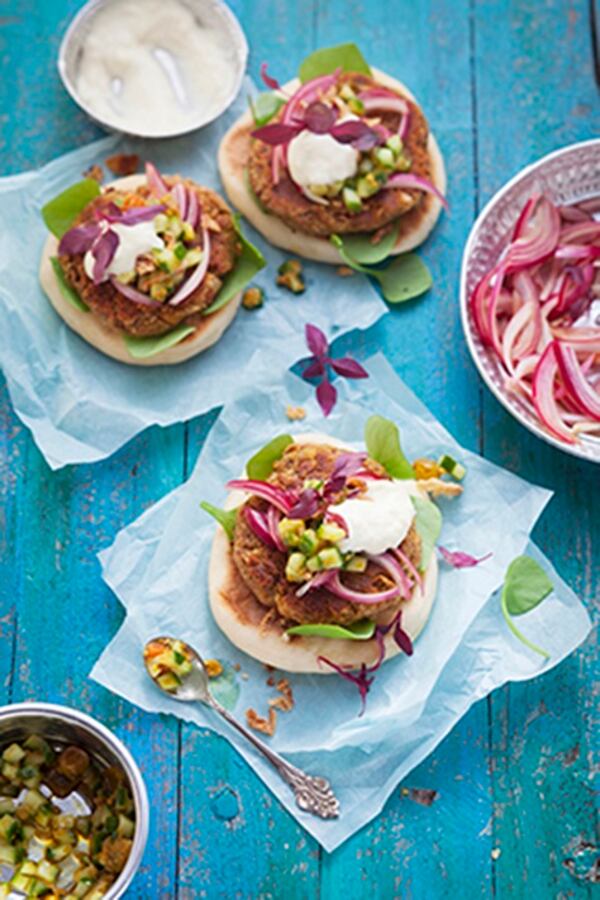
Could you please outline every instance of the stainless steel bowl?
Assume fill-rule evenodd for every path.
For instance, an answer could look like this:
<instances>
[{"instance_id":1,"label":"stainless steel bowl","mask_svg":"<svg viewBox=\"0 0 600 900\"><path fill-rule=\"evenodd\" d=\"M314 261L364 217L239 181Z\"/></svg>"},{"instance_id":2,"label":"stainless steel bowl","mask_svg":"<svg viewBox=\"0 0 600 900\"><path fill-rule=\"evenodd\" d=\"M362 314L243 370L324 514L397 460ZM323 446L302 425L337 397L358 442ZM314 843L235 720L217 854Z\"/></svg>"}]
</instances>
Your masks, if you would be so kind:
<instances>
[{"instance_id":1,"label":"stainless steel bowl","mask_svg":"<svg viewBox=\"0 0 600 900\"><path fill-rule=\"evenodd\" d=\"M51 741L73 743L84 748L103 765L116 765L124 771L129 783L135 805L136 823L132 848L125 867L106 895L106 900L116 900L124 895L140 864L148 836L149 810L147 793L140 771L129 752L119 739L104 726L92 718L76 710L58 705L44 703L30 702L0 707L0 746L21 740L31 733L36 733Z\"/></svg>"},{"instance_id":2,"label":"stainless steel bowl","mask_svg":"<svg viewBox=\"0 0 600 900\"><path fill-rule=\"evenodd\" d=\"M468 308L468 299L477 283L496 261L507 241L522 207L532 192L540 191L546 193L555 203L568 204L600 195L600 139L594 139L557 150L525 168L496 193L483 209L472 228L463 255L460 284L460 301L462 325L470 353L481 376L490 390L510 414L537 436L562 451L595 462L600 462L600 437L582 435L579 443L572 445L564 443L548 432L540 421L531 405L505 388L503 369L496 355L481 343Z\"/></svg>"},{"instance_id":3,"label":"stainless steel bowl","mask_svg":"<svg viewBox=\"0 0 600 900\"><path fill-rule=\"evenodd\" d=\"M83 43L93 24L94 17L107 6L119 4L119 0L89 0L72 19L59 48L58 69L63 84L74 101L97 123L107 130L121 132L138 137L159 139L184 135L212 122L229 107L239 92L245 72L248 54L248 45L243 31L237 19L228 7L219 0L179 0L191 10L198 22L210 22L211 26L221 31L230 50L235 69L232 89L220 107L208 114L200 114L181 130L149 134L123 127L114 120L102 119L92 107L81 99L76 88L77 72L81 57Z\"/></svg>"}]
</instances>

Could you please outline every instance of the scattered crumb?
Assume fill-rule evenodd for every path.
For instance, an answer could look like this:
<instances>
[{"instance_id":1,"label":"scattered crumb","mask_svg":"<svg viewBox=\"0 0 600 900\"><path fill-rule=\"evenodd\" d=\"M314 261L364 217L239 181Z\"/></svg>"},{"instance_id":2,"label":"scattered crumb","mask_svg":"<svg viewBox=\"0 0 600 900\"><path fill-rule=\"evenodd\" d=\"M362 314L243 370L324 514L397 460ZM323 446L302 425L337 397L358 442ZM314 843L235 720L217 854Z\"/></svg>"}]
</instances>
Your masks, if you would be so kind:
<instances>
[{"instance_id":1,"label":"scattered crumb","mask_svg":"<svg viewBox=\"0 0 600 900\"><path fill-rule=\"evenodd\" d=\"M339 266L336 270L338 276L343 277L351 277L355 275L355 271L348 266Z\"/></svg>"},{"instance_id":2,"label":"scattered crumb","mask_svg":"<svg viewBox=\"0 0 600 900\"><path fill-rule=\"evenodd\" d=\"M500 857L501 853L501 849L499 848L493 848L491 851L491 859L496 860Z\"/></svg>"},{"instance_id":3,"label":"scattered crumb","mask_svg":"<svg viewBox=\"0 0 600 900\"><path fill-rule=\"evenodd\" d=\"M288 405L286 408L286 414L287 418L291 421L296 421L303 420L306 416L306 410L300 406L296 406Z\"/></svg>"},{"instance_id":4,"label":"scattered crumb","mask_svg":"<svg viewBox=\"0 0 600 900\"><path fill-rule=\"evenodd\" d=\"M241 668L241 665L238 663L234 663L233 666L234 671L239 672L240 672Z\"/></svg>"},{"instance_id":5,"label":"scattered crumb","mask_svg":"<svg viewBox=\"0 0 600 900\"><path fill-rule=\"evenodd\" d=\"M246 309L251 310L262 307L264 302L264 294L261 288L255 286L251 286L244 291L242 298L242 306Z\"/></svg>"},{"instance_id":6,"label":"scattered crumb","mask_svg":"<svg viewBox=\"0 0 600 900\"><path fill-rule=\"evenodd\" d=\"M290 711L294 706L294 701L292 689L287 679L283 678L277 682L276 687L282 696L269 700L269 707L276 708L284 712Z\"/></svg>"},{"instance_id":7,"label":"scattered crumb","mask_svg":"<svg viewBox=\"0 0 600 900\"><path fill-rule=\"evenodd\" d=\"M264 667L267 672L271 673L275 671L275 668L272 666L268 664L263 664Z\"/></svg>"},{"instance_id":8,"label":"scattered crumb","mask_svg":"<svg viewBox=\"0 0 600 900\"><path fill-rule=\"evenodd\" d=\"M302 272L302 265L299 260L293 259L288 259L278 267L278 276L275 283L295 294L299 294L304 292L306 288Z\"/></svg>"},{"instance_id":9,"label":"scattered crumb","mask_svg":"<svg viewBox=\"0 0 600 900\"><path fill-rule=\"evenodd\" d=\"M209 678L215 678L222 674L223 670L223 667L220 661L216 659L207 659L204 664Z\"/></svg>"},{"instance_id":10,"label":"scattered crumb","mask_svg":"<svg viewBox=\"0 0 600 900\"><path fill-rule=\"evenodd\" d=\"M118 176L125 176L133 174L139 169L140 159L137 154L117 154L107 158L105 161L107 168L114 174Z\"/></svg>"},{"instance_id":11,"label":"scattered crumb","mask_svg":"<svg viewBox=\"0 0 600 900\"><path fill-rule=\"evenodd\" d=\"M240 677L241 677L242 680L247 681L249 680L249 676L248 673L242 672Z\"/></svg>"},{"instance_id":12,"label":"scattered crumb","mask_svg":"<svg viewBox=\"0 0 600 900\"><path fill-rule=\"evenodd\" d=\"M267 678L266 682L267 686L272 687L276 686L275 685L275 679L273 675L271 675Z\"/></svg>"},{"instance_id":13,"label":"scattered crumb","mask_svg":"<svg viewBox=\"0 0 600 900\"><path fill-rule=\"evenodd\" d=\"M250 708L246 711L246 716L247 724L254 730L265 734L271 736L274 734L276 726L276 719L277 719L275 710L271 707L269 710L268 719L259 716L254 709Z\"/></svg>"},{"instance_id":14,"label":"scattered crumb","mask_svg":"<svg viewBox=\"0 0 600 900\"><path fill-rule=\"evenodd\" d=\"M82 173L84 178L90 178L98 182L98 183L102 183L104 179L104 174L101 166L97 164L91 166Z\"/></svg>"},{"instance_id":15,"label":"scattered crumb","mask_svg":"<svg viewBox=\"0 0 600 900\"><path fill-rule=\"evenodd\" d=\"M451 497L459 495L463 492L463 487L459 484L443 481L438 478L427 478L419 481L419 486L425 489L426 491L434 496L442 495Z\"/></svg>"}]
</instances>

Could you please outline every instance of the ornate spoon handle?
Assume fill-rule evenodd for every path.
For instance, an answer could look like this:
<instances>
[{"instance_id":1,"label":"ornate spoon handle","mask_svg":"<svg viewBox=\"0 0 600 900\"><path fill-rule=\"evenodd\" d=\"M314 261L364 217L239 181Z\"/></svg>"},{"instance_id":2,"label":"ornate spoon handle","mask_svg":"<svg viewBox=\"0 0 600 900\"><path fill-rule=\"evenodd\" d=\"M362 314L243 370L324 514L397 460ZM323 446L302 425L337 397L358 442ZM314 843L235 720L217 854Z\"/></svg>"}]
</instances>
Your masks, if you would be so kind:
<instances>
[{"instance_id":1,"label":"ornate spoon handle","mask_svg":"<svg viewBox=\"0 0 600 900\"><path fill-rule=\"evenodd\" d=\"M324 778L310 775L291 764L270 748L259 738L238 721L211 696L209 705L250 742L268 759L283 779L293 790L298 807L304 811L309 812L322 818L337 818L339 814L339 802L335 796L328 781Z\"/></svg>"}]
</instances>

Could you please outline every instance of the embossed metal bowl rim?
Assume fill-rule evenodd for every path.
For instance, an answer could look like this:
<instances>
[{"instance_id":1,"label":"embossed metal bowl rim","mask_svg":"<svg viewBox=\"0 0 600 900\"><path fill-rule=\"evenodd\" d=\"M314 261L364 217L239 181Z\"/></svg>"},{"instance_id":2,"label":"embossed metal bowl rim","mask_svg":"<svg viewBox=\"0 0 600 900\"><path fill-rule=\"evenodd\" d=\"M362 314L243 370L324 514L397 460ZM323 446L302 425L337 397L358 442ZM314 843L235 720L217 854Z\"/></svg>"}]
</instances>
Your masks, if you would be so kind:
<instances>
[{"instance_id":1,"label":"embossed metal bowl rim","mask_svg":"<svg viewBox=\"0 0 600 900\"><path fill-rule=\"evenodd\" d=\"M238 20L230 8L220 0L181 0L185 5L192 9L194 5L210 7L218 17L230 46L235 50L236 75L233 87L226 99L216 111L208 117L204 114L200 115L190 125L178 130L149 134L117 126L114 121L103 120L94 108L82 100L77 91L70 72L72 57L79 52L81 39L87 28L88 20L93 18L101 7L115 4L119 0L89 0L75 15L67 28L60 45L57 66L62 83L74 102L95 122L110 132L115 132L146 139L160 139L177 137L190 133L215 121L232 103L240 90L245 72L249 49L245 35Z\"/></svg>"},{"instance_id":2,"label":"embossed metal bowl rim","mask_svg":"<svg viewBox=\"0 0 600 900\"><path fill-rule=\"evenodd\" d=\"M110 730L95 719L75 709L61 705L41 702L24 702L0 707L0 741L4 733L11 740L19 739L18 735L41 731L42 735L54 740L78 740L96 757L103 755L111 762L116 761L126 774L132 791L136 814L136 819L133 843L126 865L105 896L105 900L117 900L124 895L140 865L147 841L149 822L149 806L147 793L141 773L134 759L123 743Z\"/></svg>"},{"instance_id":3,"label":"embossed metal bowl rim","mask_svg":"<svg viewBox=\"0 0 600 900\"><path fill-rule=\"evenodd\" d=\"M480 212L472 227L463 252L460 279L460 311L462 327L470 354L481 377L489 389L506 410L526 428L535 435L556 448L573 456L600 464L600 439L583 435L579 443L571 445L561 441L548 432L527 405L503 386L500 363L494 353L482 345L474 326L469 308L469 281L473 251L486 227L496 214L499 204L511 191L527 182L534 182L536 177L544 172L549 164L562 159L568 164L568 156L584 149L600 152L600 139L592 139L564 146L550 153L522 169L493 195ZM600 193L600 181L594 194L572 192L571 202L575 202ZM514 219L515 223L520 209L516 205ZM548 185L548 191L552 194L552 188Z\"/></svg>"}]
</instances>

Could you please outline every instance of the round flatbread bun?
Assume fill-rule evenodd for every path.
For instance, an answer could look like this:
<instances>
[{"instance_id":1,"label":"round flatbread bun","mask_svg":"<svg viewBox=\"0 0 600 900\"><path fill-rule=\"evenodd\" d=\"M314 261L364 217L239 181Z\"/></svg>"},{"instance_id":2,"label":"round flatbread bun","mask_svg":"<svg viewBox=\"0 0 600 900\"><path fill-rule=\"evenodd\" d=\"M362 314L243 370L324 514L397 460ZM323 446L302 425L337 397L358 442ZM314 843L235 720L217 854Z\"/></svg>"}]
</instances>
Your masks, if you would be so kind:
<instances>
[{"instance_id":1,"label":"round flatbread bun","mask_svg":"<svg viewBox=\"0 0 600 900\"><path fill-rule=\"evenodd\" d=\"M327 239L296 231L276 216L265 212L258 204L248 184L247 166L250 154L251 133L255 127L251 112L243 114L225 135L219 148L218 163L222 182L228 199L271 244L300 257L339 266L341 261L338 252ZM421 204L401 217L398 240L392 252L396 255L412 250L424 242L434 227L440 214L442 205L434 195L426 194ZM443 158L435 137L430 132L428 142L432 171L432 182L443 195L446 190L446 174ZM380 84L400 91L416 103L414 96L401 82L374 68L373 75ZM282 87L288 93L293 93L301 83L295 79Z\"/></svg>"},{"instance_id":2,"label":"round flatbread bun","mask_svg":"<svg viewBox=\"0 0 600 900\"><path fill-rule=\"evenodd\" d=\"M106 355L123 363L141 366L168 365L179 363L191 358L216 343L233 320L241 304L242 292L233 297L226 305L197 324L194 332L178 343L149 357L135 358L129 353L121 332L107 326L97 315L76 308L63 295L51 264L51 258L57 256L58 242L54 235L49 235L42 252L39 274L40 284L55 310L68 326L87 342ZM107 186L127 190L133 190L145 182L145 176L140 174L117 179Z\"/></svg>"},{"instance_id":3,"label":"round flatbread bun","mask_svg":"<svg viewBox=\"0 0 600 900\"><path fill-rule=\"evenodd\" d=\"M212 613L218 626L231 642L245 653L264 664L286 672L321 674L331 674L335 670L318 663L318 657L323 656L341 666L349 666L356 669L363 663L370 665L377 661L378 651L375 641L344 640L302 636L287 637L281 625L267 616L268 611L256 598L244 583L235 566L229 541L221 526L217 526L209 563L209 599ZM414 642L422 631L430 615L436 594L438 571L437 561L434 554L423 576L423 589L415 591L409 600L402 603L402 626ZM294 437L295 443L321 443L346 449L353 448L326 435L305 433ZM402 652L389 633L385 638L386 661ZM228 496L225 506L230 509L240 505L247 496L242 492L234 491Z\"/></svg>"}]
</instances>

